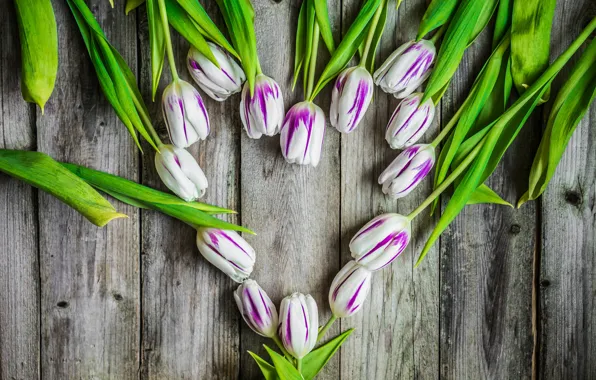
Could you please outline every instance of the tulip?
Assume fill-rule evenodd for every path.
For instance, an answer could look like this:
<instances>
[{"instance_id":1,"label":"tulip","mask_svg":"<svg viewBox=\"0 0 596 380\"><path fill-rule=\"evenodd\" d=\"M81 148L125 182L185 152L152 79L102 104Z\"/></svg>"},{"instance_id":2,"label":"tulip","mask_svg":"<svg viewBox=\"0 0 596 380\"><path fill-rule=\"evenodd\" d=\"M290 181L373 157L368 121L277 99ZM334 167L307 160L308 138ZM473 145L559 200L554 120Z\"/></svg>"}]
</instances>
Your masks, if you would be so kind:
<instances>
[{"instance_id":1,"label":"tulip","mask_svg":"<svg viewBox=\"0 0 596 380\"><path fill-rule=\"evenodd\" d=\"M278 332L284 347L294 358L301 359L309 353L314 347L317 341L318 331L319 326L318 321L318 311L316 303L310 295L304 295L300 293L295 293L282 300L280 308L280 322Z\"/></svg>"},{"instance_id":2,"label":"tulip","mask_svg":"<svg viewBox=\"0 0 596 380\"><path fill-rule=\"evenodd\" d=\"M235 281L241 283L249 277L253 269L255 263L256 257L254 249L237 233L233 231L210 228L198 228L196 241L198 249L205 259L215 266Z\"/></svg>"},{"instance_id":3,"label":"tulip","mask_svg":"<svg viewBox=\"0 0 596 380\"><path fill-rule=\"evenodd\" d=\"M210 132L209 118L202 99L198 91L189 83L182 80L176 79L164 90L162 98L162 110L165 123L172 143L179 148L184 148L189 146L199 140L204 140Z\"/></svg>"},{"instance_id":4,"label":"tulip","mask_svg":"<svg viewBox=\"0 0 596 380\"><path fill-rule=\"evenodd\" d=\"M256 281L248 279L238 287L234 293L234 297L239 310L248 326L259 335L271 338L275 336L278 325L278 316L276 308L269 297L257 283Z\"/></svg>"},{"instance_id":5,"label":"tulip","mask_svg":"<svg viewBox=\"0 0 596 380\"><path fill-rule=\"evenodd\" d=\"M411 41L404 44L391 54L378 70L374 74L374 82L381 87L384 92L392 94L399 99L406 97L414 92L430 76L433 63L436 56L436 50L433 42L426 40L422 40L418 42Z\"/></svg>"},{"instance_id":6,"label":"tulip","mask_svg":"<svg viewBox=\"0 0 596 380\"><path fill-rule=\"evenodd\" d=\"M263 135L272 136L278 133L282 123L284 115L284 106L282 94L279 86L273 79L262 74L256 76L254 90L254 94L251 96L248 82L244 86L240 107L241 120L249 138L258 139Z\"/></svg>"},{"instance_id":7,"label":"tulip","mask_svg":"<svg viewBox=\"0 0 596 380\"><path fill-rule=\"evenodd\" d=\"M231 95L240 91L246 78L243 70L227 52L217 45L207 41L209 47L220 67L219 68L211 61L191 45L187 58L187 65L190 75L197 84L208 96L217 101L224 101Z\"/></svg>"},{"instance_id":8,"label":"tulip","mask_svg":"<svg viewBox=\"0 0 596 380\"><path fill-rule=\"evenodd\" d=\"M372 272L365 267L360 265L355 261L351 261L338 272L331 285L329 295L329 303L334 316L342 318L351 316L360 310L370 291L371 286Z\"/></svg>"},{"instance_id":9,"label":"tulip","mask_svg":"<svg viewBox=\"0 0 596 380\"><path fill-rule=\"evenodd\" d=\"M203 196L208 186L208 182L202 170L192 155L184 149L176 147L172 145L160 145L160 150L155 157L155 164L157 172L161 179L168 188L178 196L186 201L192 201Z\"/></svg>"},{"instance_id":10,"label":"tulip","mask_svg":"<svg viewBox=\"0 0 596 380\"><path fill-rule=\"evenodd\" d=\"M432 99L427 100L424 104L420 105L422 94L415 93L402 100L393 113L386 128L386 140L390 145L392 149L402 149L415 144L431 125L435 114L435 107Z\"/></svg>"},{"instance_id":11,"label":"tulip","mask_svg":"<svg viewBox=\"0 0 596 380\"><path fill-rule=\"evenodd\" d=\"M382 188L383 193L389 195L394 199L402 198L409 194L429 173L433 166L435 161L435 152L433 146L425 144L418 144L405 149L395 159L380 175L378 181Z\"/></svg>"},{"instance_id":12,"label":"tulip","mask_svg":"<svg viewBox=\"0 0 596 380\"><path fill-rule=\"evenodd\" d=\"M317 166L320 160L321 155L325 129L325 116L321 108L309 101L304 101L294 105L287 113L281 130L280 142L282 153L288 163Z\"/></svg>"},{"instance_id":13,"label":"tulip","mask_svg":"<svg viewBox=\"0 0 596 380\"><path fill-rule=\"evenodd\" d=\"M373 81L369 72L365 68L357 66L349 68L343 71L338 77L332 91L332 97L330 109L330 117L331 125L335 127L339 132L346 133L352 132L359 124L371 102L373 93Z\"/></svg>"},{"instance_id":14,"label":"tulip","mask_svg":"<svg viewBox=\"0 0 596 380\"><path fill-rule=\"evenodd\" d=\"M391 213L378 216L374 218L359 230L357 234L351 239L349 246L352 256L357 263L371 271L375 271L383 268L388 265L400 255L404 251L408 244L411 236L410 221L402 215Z\"/></svg>"}]
</instances>

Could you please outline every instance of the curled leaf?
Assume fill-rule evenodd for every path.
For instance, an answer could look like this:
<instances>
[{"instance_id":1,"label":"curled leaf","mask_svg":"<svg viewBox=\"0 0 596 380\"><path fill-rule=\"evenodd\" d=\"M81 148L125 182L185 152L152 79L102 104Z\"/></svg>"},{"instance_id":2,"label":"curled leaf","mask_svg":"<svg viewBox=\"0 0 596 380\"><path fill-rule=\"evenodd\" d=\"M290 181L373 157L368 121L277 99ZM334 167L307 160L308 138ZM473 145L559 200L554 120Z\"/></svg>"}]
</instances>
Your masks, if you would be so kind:
<instances>
[{"instance_id":1,"label":"curled leaf","mask_svg":"<svg viewBox=\"0 0 596 380\"><path fill-rule=\"evenodd\" d=\"M455 12L460 2L459 0L432 0L427 8L420 24L416 39L419 40L423 38L432 31L446 24Z\"/></svg>"}]
</instances>

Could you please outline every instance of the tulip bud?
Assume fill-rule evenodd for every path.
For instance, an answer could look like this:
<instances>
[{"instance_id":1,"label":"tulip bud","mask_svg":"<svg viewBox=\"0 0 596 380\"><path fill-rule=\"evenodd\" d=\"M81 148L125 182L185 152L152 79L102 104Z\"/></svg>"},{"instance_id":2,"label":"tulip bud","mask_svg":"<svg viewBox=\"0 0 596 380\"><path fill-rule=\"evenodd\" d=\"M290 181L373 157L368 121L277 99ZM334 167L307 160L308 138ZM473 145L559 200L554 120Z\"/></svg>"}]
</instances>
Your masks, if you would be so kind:
<instances>
[{"instance_id":1,"label":"tulip bud","mask_svg":"<svg viewBox=\"0 0 596 380\"><path fill-rule=\"evenodd\" d=\"M238 287L234 293L234 297L237 304L238 308L249 327L258 334L270 338L275 336L278 325L278 316L276 308L269 297L257 283L256 281L248 279Z\"/></svg>"},{"instance_id":2,"label":"tulip bud","mask_svg":"<svg viewBox=\"0 0 596 380\"><path fill-rule=\"evenodd\" d=\"M237 232L228 230L223 230L211 228L198 228L196 241L198 249L205 259L222 271L235 281L241 283L249 277L253 269L256 258L254 250Z\"/></svg>"},{"instance_id":3,"label":"tulip bud","mask_svg":"<svg viewBox=\"0 0 596 380\"><path fill-rule=\"evenodd\" d=\"M408 219L400 214L389 213L378 216L374 218L359 230L357 234L351 239L349 246L352 256L357 263L371 271L375 271L383 268L388 265L402 253L408 245L411 234L410 223Z\"/></svg>"},{"instance_id":4,"label":"tulip bud","mask_svg":"<svg viewBox=\"0 0 596 380\"><path fill-rule=\"evenodd\" d=\"M435 152L433 146L425 144L419 144L407 148L397 156L393 162L383 171L379 177L378 181L382 188L383 193L389 195L395 199L401 198L407 195L428 175L434 164L435 160Z\"/></svg>"},{"instance_id":5,"label":"tulip bud","mask_svg":"<svg viewBox=\"0 0 596 380\"><path fill-rule=\"evenodd\" d=\"M192 46L189 50L187 58L187 66L191 76L197 84L208 96L217 101L222 101L226 99L231 95L240 91L242 84L246 78L242 69L230 55L219 46L211 42L207 42L209 47L220 67L219 68L205 56Z\"/></svg>"},{"instance_id":6,"label":"tulip bud","mask_svg":"<svg viewBox=\"0 0 596 380\"><path fill-rule=\"evenodd\" d=\"M164 184L174 193L186 201L192 201L203 196L208 186L208 182L202 170L192 155L184 149L176 147L172 145L159 145L160 152L155 155L155 164L157 172Z\"/></svg>"},{"instance_id":7,"label":"tulip bud","mask_svg":"<svg viewBox=\"0 0 596 380\"><path fill-rule=\"evenodd\" d=\"M372 272L360 265L355 261L351 261L338 272L331 285L329 295L329 301L331 309L334 315L339 318L349 317L359 311L368 295L371 287Z\"/></svg>"},{"instance_id":8,"label":"tulip bud","mask_svg":"<svg viewBox=\"0 0 596 380\"><path fill-rule=\"evenodd\" d=\"M426 40L422 40L418 42L411 41L404 44L391 54L378 70L374 74L374 82L381 87L384 92L392 94L399 99L403 98L413 93L431 74L433 62L436 56L436 50L432 41Z\"/></svg>"},{"instance_id":9,"label":"tulip bud","mask_svg":"<svg viewBox=\"0 0 596 380\"><path fill-rule=\"evenodd\" d=\"M363 117L371 101L373 93L373 81L369 72L365 68L357 66L345 69L338 77L332 91L332 97L330 109L330 122L339 132L346 133L350 133L356 128Z\"/></svg>"},{"instance_id":10,"label":"tulip bud","mask_svg":"<svg viewBox=\"0 0 596 380\"><path fill-rule=\"evenodd\" d=\"M420 105L422 94L415 93L402 100L393 113L387 126L386 133L386 140L390 145L392 149L401 149L415 144L431 125L435 114L435 107L432 99L427 100L424 104Z\"/></svg>"},{"instance_id":11,"label":"tulip bud","mask_svg":"<svg viewBox=\"0 0 596 380\"><path fill-rule=\"evenodd\" d=\"M294 105L287 113L281 130L280 142L282 153L288 163L296 163L302 165L311 165L316 167L320 160L325 129L325 116L321 108L309 101L304 101Z\"/></svg>"},{"instance_id":12,"label":"tulip bud","mask_svg":"<svg viewBox=\"0 0 596 380\"><path fill-rule=\"evenodd\" d=\"M300 293L295 293L282 300L280 308L280 322L278 332L284 346L287 351L295 358L300 359L307 355L314 347L317 341L319 324L318 321L318 311L316 303L310 295L304 295Z\"/></svg>"},{"instance_id":13,"label":"tulip bud","mask_svg":"<svg viewBox=\"0 0 596 380\"><path fill-rule=\"evenodd\" d=\"M204 140L210 132L209 118L202 99L198 91L189 83L183 80L177 79L167 86L162 95L162 110L165 123L172 143L176 146L180 148L188 147L198 140Z\"/></svg>"},{"instance_id":14,"label":"tulip bud","mask_svg":"<svg viewBox=\"0 0 596 380\"><path fill-rule=\"evenodd\" d=\"M278 84L273 79L262 74L256 76L253 96L250 95L250 88L248 82L244 86L240 107L241 120L249 138L258 139L263 135L272 136L278 133L282 123L285 112L282 93Z\"/></svg>"}]
</instances>

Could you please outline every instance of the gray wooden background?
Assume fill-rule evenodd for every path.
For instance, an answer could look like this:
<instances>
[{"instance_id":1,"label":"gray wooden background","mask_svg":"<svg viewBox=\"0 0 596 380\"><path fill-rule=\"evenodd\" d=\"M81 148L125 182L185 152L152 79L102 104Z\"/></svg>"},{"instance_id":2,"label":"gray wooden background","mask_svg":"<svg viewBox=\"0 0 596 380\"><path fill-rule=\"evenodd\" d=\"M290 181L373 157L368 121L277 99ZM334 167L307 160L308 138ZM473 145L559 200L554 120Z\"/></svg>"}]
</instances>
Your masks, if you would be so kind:
<instances>
[{"instance_id":1,"label":"gray wooden background","mask_svg":"<svg viewBox=\"0 0 596 380\"><path fill-rule=\"evenodd\" d=\"M371 295L360 313L334 326L332 334L355 326L355 332L321 375L321 379L528 379L596 379L596 250L593 239L596 232L596 109L594 105L573 137L546 195L518 210L497 206L468 206L416 271L412 266L435 220L424 213L412 227L417 239L389 269L375 274ZM139 211L115 201L117 208L129 215L100 230L54 198L0 174L0 379L259 379L258 370L246 350L264 354L263 340L243 325L231 296L236 285L202 258L195 247L193 229L154 211ZM405 199L395 202L383 196L375 179L396 154L384 141L384 126L398 101L378 90L361 128L346 137L328 128L322 162L317 169L287 165L280 154L278 137L249 140L241 129L237 96L219 104L205 97L214 129L208 140L192 147L211 184L204 200L240 211L232 220L257 231L259 236L247 238L258 254L254 276L276 302L292 291L310 292L321 306L321 322L329 316L327 294L333 276L350 257L347 247L350 236L371 217L387 211L410 212L429 192L430 180ZM152 154L141 156L102 94L80 35L64 1L56 0L54 6L58 22L60 42L60 65L57 87L43 114L21 99L19 87L19 49L14 8L9 0L0 15L0 148L37 149L62 160L86 165L162 188L154 170ZM255 0L258 44L263 70L283 84L287 108L302 95L290 91L293 45L299 0ZM93 0L89 3L109 38L138 75L143 93L150 94L150 79L147 26L144 7L125 17L121 0L112 11L107 0ZM513 203L525 190L528 171L549 107L537 111L489 183ZM462 101L489 52L490 33L485 33L468 51L439 109L437 121L447 121ZM594 0L559 0L553 28L552 56L560 54L596 12ZM378 54L379 60L386 58L395 47L413 37L425 8L425 0L405 0L397 13L392 8ZM329 0L330 13L337 38L347 29L361 0ZM189 45L177 35L174 42L180 71L186 75L183 62ZM325 90L316 100L327 112L331 93ZM159 106L148 101L164 137ZM214 0L207 0L207 9L220 22ZM439 127L439 122L425 137L428 142ZM553 85L560 88L566 70Z\"/></svg>"}]
</instances>

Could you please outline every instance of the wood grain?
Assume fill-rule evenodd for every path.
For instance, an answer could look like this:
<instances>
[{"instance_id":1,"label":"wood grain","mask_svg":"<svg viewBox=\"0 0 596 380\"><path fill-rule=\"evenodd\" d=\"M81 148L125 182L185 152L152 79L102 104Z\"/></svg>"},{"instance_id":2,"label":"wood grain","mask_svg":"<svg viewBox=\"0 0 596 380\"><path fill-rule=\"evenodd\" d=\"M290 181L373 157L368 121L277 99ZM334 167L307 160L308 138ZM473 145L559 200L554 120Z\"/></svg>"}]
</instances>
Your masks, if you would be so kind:
<instances>
[{"instance_id":1,"label":"wood grain","mask_svg":"<svg viewBox=\"0 0 596 380\"><path fill-rule=\"evenodd\" d=\"M339 267L340 219L339 134L329 127L326 132L322 157L317 168L287 164L280 152L279 136L251 140L242 131L241 144L241 212L243 224L257 232L258 236L247 238L257 252L257 263L252 277L263 287L277 306L283 297L294 292L310 293L315 299L319 308L320 323L324 324L330 315L327 297L329 285ZM300 1L287 1L278 2L254 1L259 55L263 72L277 80L283 91L286 109L302 99L300 87L296 85L296 91L291 93L291 86L296 25ZM246 351L250 350L267 359L267 354L260 344L272 342L260 338L243 324L241 332L241 379L255 379L263 377L257 367ZM329 13L336 40L339 36L340 1L334 0L328 2ZM320 379L338 378L339 364L337 356L326 367ZM315 102L328 115L330 92L328 88L320 93ZM319 53L319 73L328 57L321 42ZM330 331L329 337L339 332L336 326ZM241 124L237 123L234 127L241 129Z\"/></svg>"},{"instance_id":2,"label":"wood grain","mask_svg":"<svg viewBox=\"0 0 596 380\"><path fill-rule=\"evenodd\" d=\"M341 379L388 379L433 378L438 372L438 279L438 248L433 248L422 266L417 269L412 268L434 220L427 212L416 219L412 227L414 238L410 246L390 267L375 273L371 293L362 310L355 316L341 321L342 331L354 326L356 330L341 349ZM351 260L348 244L354 233L365 223L373 217L386 212L409 213L429 194L433 183L428 179L407 197L396 201L384 195L377 181L378 176L400 152L391 149L384 138L386 125L395 107L399 104L398 100L376 88L372 104L356 132L341 136L341 185L342 263ZM386 28L377 56L377 67L400 45L415 37L418 24L425 9L425 1L408 1L402 3L398 12L389 12ZM360 1L344 1L343 32L347 30L361 5ZM420 142L430 142L437 131L439 116L434 124Z\"/></svg>"},{"instance_id":3,"label":"wood grain","mask_svg":"<svg viewBox=\"0 0 596 380\"><path fill-rule=\"evenodd\" d=\"M34 379L39 377L39 274L37 222L37 191L30 186L0 173L0 254L0 379ZM12 2L0 14L0 23L3 29L0 35L0 148L31 150L36 148L35 133L35 107L22 99L20 88L20 45L14 6Z\"/></svg>"},{"instance_id":4,"label":"wood grain","mask_svg":"<svg viewBox=\"0 0 596 380\"><path fill-rule=\"evenodd\" d=\"M41 277L41 376L48 379L100 378L105 379L130 379L137 378L140 323L139 290L139 215L136 209L114 202L118 210L128 215L129 219L119 219L100 229L88 222L73 210L45 193L39 193L39 237ZM65 2L53 2L57 20L60 51L60 63L56 89L46 108L45 115L37 117L39 150L49 154L56 159L89 166L134 180L138 180L138 152L126 130L100 91L97 79L76 24ZM88 3L110 40L134 70L136 66L136 29L134 18L125 19L122 6L112 12L108 2L99 0Z\"/></svg>"},{"instance_id":5,"label":"wood grain","mask_svg":"<svg viewBox=\"0 0 596 380\"><path fill-rule=\"evenodd\" d=\"M239 372L239 318L232 294L236 284L225 275L202 258L196 247L194 230L179 221L155 212L146 211L142 217L143 255L143 338L142 349L143 355L142 378L155 379L233 379ZM202 93L209 115L212 129L211 133L205 141L193 145L189 150L198 160L208 179L209 185L204 201L232 209L238 209L239 138L240 132L237 127L240 123L238 109L239 95L233 96L225 102L217 102ZM145 7L139 9L141 16L141 81L143 93L150 94L151 82L148 36L146 26ZM160 102L162 89L170 82L169 70L166 63L161 87L154 103L147 99L163 140L168 141L167 132L162 119ZM172 29L178 71L182 78L192 83L187 71L185 60L189 45ZM167 191L155 172L153 152L147 148L143 163L143 183ZM217 6L211 1L207 9L212 16L217 16ZM223 219L233 222L239 222L237 217L231 216Z\"/></svg>"},{"instance_id":6,"label":"wood grain","mask_svg":"<svg viewBox=\"0 0 596 380\"><path fill-rule=\"evenodd\" d=\"M536 233L536 214L534 205L529 205L520 210L514 210L505 206L491 205L467 206L441 237L440 244L441 251L440 326L440 377L447 379L477 378L506 379L523 379L531 377L533 341L532 332L532 293L533 263ZM488 181L488 185L510 202L514 202L522 194L536 146L536 137L532 129L533 122L529 122L508 151L500 165ZM490 53L492 34L484 32L467 51L450 87L442 101L443 123L448 121L468 93L473 81Z\"/></svg>"},{"instance_id":7,"label":"wood grain","mask_svg":"<svg viewBox=\"0 0 596 380\"><path fill-rule=\"evenodd\" d=\"M596 364L592 358L596 355L596 247L594 243L596 232L596 151L594 147L596 142L596 107L594 103L574 134L552 180L542 198L541 256L539 285L540 303L540 333L539 377L547 379L587 379L596 378ZM594 2L577 0L568 2L558 7L555 16L551 54L552 59L561 54L596 13ZM569 74L567 70L558 77L551 93L552 98Z\"/></svg>"}]
</instances>

